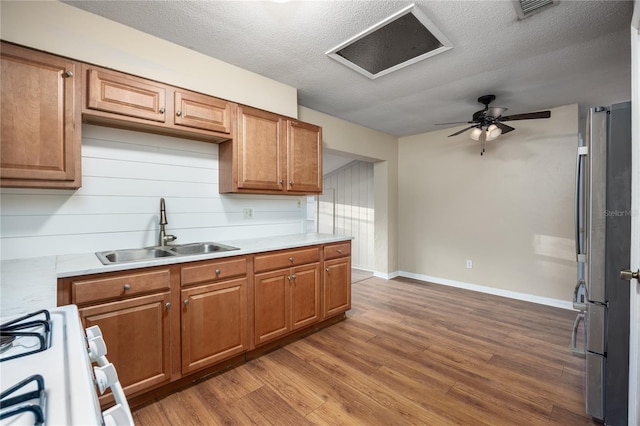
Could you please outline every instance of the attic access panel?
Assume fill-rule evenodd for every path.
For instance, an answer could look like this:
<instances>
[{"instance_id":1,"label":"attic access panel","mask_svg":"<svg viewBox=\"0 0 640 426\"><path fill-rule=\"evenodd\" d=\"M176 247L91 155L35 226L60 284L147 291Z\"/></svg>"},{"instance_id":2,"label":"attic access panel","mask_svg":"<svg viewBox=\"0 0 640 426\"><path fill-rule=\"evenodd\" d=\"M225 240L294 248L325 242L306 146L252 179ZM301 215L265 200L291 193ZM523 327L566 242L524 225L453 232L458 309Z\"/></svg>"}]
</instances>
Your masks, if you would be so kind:
<instances>
[{"instance_id":1,"label":"attic access panel","mask_svg":"<svg viewBox=\"0 0 640 426\"><path fill-rule=\"evenodd\" d=\"M376 78L451 49L453 45L416 6L412 4L337 46L325 53L330 57L360 73L372 79Z\"/></svg>"}]
</instances>

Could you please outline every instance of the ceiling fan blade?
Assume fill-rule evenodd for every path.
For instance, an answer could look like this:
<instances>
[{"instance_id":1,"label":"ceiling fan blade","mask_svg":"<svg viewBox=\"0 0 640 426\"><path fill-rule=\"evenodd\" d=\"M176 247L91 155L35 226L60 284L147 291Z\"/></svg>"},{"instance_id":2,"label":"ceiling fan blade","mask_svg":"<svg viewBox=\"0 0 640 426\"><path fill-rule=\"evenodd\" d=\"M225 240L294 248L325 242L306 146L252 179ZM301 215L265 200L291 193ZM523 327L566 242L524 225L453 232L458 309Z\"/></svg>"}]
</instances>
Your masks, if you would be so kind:
<instances>
[{"instance_id":1,"label":"ceiling fan blade","mask_svg":"<svg viewBox=\"0 0 640 426\"><path fill-rule=\"evenodd\" d=\"M495 125L502 130L502 134L506 134L516 129L515 128L499 122L496 122Z\"/></svg>"},{"instance_id":2,"label":"ceiling fan blade","mask_svg":"<svg viewBox=\"0 0 640 426\"><path fill-rule=\"evenodd\" d=\"M474 125L463 129L448 136L449 137L456 136L466 131L478 126Z\"/></svg>"},{"instance_id":3,"label":"ceiling fan blade","mask_svg":"<svg viewBox=\"0 0 640 426\"><path fill-rule=\"evenodd\" d=\"M524 120L535 119L550 118L550 111L541 111L537 112L534 112L521 114L517 114L509 116L502 117L499 121L507 121Z\"/></svg>"},{"instance_id":4,"label":"ceiling fan blade","mask_svg":"<svg viewBox=\"0 0 640 426\"><path fill-rule=\"evenodd\" d=\"M461 122L456 122L438 123L433 124L435 125L445 125L462 124L470 123L472 122L465 121L459 121Z\"/></svg>"}]
</instances>

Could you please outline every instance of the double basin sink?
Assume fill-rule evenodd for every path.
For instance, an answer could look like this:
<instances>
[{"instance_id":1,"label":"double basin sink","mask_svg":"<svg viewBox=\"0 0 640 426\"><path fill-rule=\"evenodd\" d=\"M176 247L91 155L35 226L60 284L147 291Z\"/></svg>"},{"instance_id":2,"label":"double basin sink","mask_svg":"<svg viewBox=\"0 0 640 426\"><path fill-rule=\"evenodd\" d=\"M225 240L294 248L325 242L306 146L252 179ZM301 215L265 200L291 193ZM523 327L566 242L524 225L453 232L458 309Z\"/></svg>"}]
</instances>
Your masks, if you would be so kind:
<instances>
[{"instance_id":1,"label":"double basin sink","mask_svg":"<svg viewBox=\"0 0 640 426\"><path fill-rule=\"evenodd\" d=\"M160 246L137 249L127 249L98 252L96 254L99 259L104 265L108 265L132 262L145 261L169 257L187 256L223 252L234 250L238 250L239 248L211 242L194 243L179 245Z\"/></svg>"}]
</instances>

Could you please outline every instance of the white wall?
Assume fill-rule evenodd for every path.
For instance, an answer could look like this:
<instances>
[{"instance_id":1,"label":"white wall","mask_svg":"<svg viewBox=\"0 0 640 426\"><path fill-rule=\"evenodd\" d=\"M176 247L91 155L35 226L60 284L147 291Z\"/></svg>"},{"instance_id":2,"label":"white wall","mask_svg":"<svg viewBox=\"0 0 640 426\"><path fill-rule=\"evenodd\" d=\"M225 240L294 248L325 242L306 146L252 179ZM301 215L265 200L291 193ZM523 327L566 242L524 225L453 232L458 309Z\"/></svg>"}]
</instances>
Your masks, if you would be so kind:
<instances>
[{"instance_id":1,"label":"white wall","mask_svg":"<svg viewBox=\"0 0 640 426\"><path fill-rule=\"evenodd\" d=\"M46 51L93 64L99 65L233 101L292 117L297 116L297 89L221 61L60 2L59 1L0 1L0 35L3 40Z\"/></svg>"},{"instance_id":2,"label":"white wall","mask_svg":"<svg viewBox=\"0 0 640 426\"><path fill-rule=\"evenodd\" d=\"M176 243L199 241L214 241L250 237L264 237L304 232L304 209L298 207L298 200L305 202L304 197L249 195L219 195L218 190L218 145L208 143L83 124L82 159L83 186L78 191L4 188L0 191L0 228L1 260L66 254L155 245L158 233L159 199L165 197L168 221L167 231L179 237ZM243 208L254 208L253 219L244 219Z\"/></svg>"},{"instance_id":3,"label":"white wall","mask_svg":"<svg viewBox=\"0 0 640 426\"><path fill-rule=\"evenodd\" d=\"M576 104L552 109L550 119L514 122L515 131L487 144L487 152L481 158L478 143L464 135L448 138L457 128L399 138L399 247L398 260L399 270L431 279L452 281L497 289L511 295L524 294L570 302L575 283L574 210L575 161L578 125L578 110ZM466 269L466 260L473 260L473 269Z\"/></svg>"},{"instance_id":4,"label":"white wall","mask_svg":"<svg viewBox=\"0 0 640 426\"><path fill-rule=\"evenodd\" d=\"M398 141L396 137L339 119L304 107L299 107L299 119L323 126L323 148L350 154L355 157L374 162L374 204L375 208L374 231L375 271L376 275L388 278L395 276L397 269L397 246L398 242L397 231L397 211L398 202L397 198L398 180Z\"/></svg>"},{"instance_id":5,"label":"white wall","mask_svg":"<svg viewBox=\"0 0 640 426\"><path fill-rule=\"evenodd\" d=\"M374 232L375 208L374 203L373 164L362 161L353 161L347 165L324 176L323 183L323 193L335 195L335 234L353 236L352 247L352 267L375 271ZM333 233L334 213L333 196L329 202L328 197L320 197L319 232Z\"/></svg>"}]
</instances>

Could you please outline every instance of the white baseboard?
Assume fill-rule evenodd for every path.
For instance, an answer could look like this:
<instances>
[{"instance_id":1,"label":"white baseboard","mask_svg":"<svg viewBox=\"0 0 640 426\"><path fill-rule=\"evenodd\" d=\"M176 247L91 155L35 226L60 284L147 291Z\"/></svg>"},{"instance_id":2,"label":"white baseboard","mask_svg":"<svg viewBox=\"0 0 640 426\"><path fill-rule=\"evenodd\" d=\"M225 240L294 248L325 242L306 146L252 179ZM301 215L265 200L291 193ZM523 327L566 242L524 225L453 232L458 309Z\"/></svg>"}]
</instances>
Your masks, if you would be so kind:
<instances>
[{"instance_id":1,"label":"white baseboard","mask_svg":"<svg viewBox=\"0 0 640 426\"><path fill-rule=\"evenodd\" d=\"M550 298L523 293L463 282L403 271L397 271L386 275L394 277L400 276L433 283L475 291L504 297L531 302L544 305L556 307L569 310L574 310L572 302L563 300ZM374 272L374 275L384 278L383 274L377 275Z\"/></svg>"},{"instance_id":2,"label":"white baseboard","mask_svg":"<svg viewBox=\"0 0 640 426\"><path fill-rule=\"evenodd\" d=\"M372 271L374 276L376 277L385 279L389 280L397 277L400 276L400 272L399 271L395 271L391 273L385 273L374 271Z\"/></svg>"}]
</instances>

